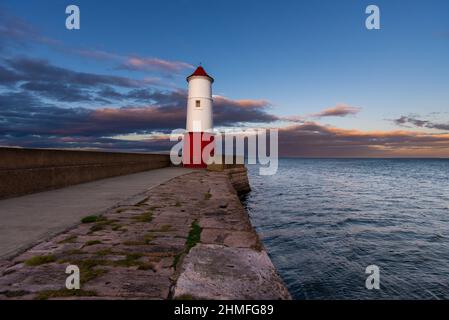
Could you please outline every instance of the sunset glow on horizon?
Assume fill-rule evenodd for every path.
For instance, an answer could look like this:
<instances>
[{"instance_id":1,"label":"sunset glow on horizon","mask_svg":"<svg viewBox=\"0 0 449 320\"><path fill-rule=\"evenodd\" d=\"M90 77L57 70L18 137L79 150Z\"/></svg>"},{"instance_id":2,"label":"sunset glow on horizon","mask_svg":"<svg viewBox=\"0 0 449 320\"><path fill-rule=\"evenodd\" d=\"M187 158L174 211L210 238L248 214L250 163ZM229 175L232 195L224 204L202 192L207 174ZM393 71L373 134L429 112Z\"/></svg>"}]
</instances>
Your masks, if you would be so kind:
<instances>
[{"instance_id":1,"label":"sunset glow on horizon","mask_svg":"<svg viewBox=\"0 0 449 320\"><path fill-rule=\"evenodd\" d=\"M82 13L81 30L67 30L64 26L65 4L50 0L42 2L17 1L0 6L0 147L93 149L148 152L169 150L171 144L165 139L171 130L185 128L187 85L185 79L200 62L216 80L214 84L214 123L216 128L279 128L279 156L298 157L449 157L449 36L449 2L440 0L403 2L397 1L377 1L382 14L381 30L366 30L365 25L367 1L285 2L284 6L276 6L275 2L237 1L216 2L213 11L203 1L191 2L182 1L175 5L159 1L149 3L139 2L130 7L120 3L108 4L108 15L101 10L102 4L89 1L77 1Z\"/></svg>"}]
</instances>

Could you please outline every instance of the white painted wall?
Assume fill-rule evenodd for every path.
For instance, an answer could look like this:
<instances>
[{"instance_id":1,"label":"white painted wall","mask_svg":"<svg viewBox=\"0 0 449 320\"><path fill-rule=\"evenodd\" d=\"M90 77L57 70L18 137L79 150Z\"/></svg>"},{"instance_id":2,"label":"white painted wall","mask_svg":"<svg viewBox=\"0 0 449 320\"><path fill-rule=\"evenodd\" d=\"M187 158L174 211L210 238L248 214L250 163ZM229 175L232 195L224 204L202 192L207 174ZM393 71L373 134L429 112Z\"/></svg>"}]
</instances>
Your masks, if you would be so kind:
<instances>
[{"instance_id":1,"label":"white painted wall","mask_svg":"<svg viewBox=\"0 0 449 320\"><path fill-rule=\"evenodd\" d=\"M188 81L188 94L186 132L211 132L213 128L213 119L212 114L213 110L212 91L212 81L210 78L203 76L191 76ZM200 102L200 107L195 106L198 99Z\"/></svg>"}]
</instances>

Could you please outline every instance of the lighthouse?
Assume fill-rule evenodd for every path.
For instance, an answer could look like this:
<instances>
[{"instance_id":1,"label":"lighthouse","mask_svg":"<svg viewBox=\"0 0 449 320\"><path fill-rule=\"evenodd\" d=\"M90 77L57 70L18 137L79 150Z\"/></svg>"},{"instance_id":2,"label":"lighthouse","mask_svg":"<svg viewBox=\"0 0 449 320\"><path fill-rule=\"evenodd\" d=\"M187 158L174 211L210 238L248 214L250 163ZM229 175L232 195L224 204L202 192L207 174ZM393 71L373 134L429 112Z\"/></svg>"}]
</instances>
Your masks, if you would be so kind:
<instances>
[{"instance_id":1,"label":"lighthouse","mask_svg":"<svg viewBox=\"0 0 449 320\"><path fill-rule=\"evenodd\" d=\"M186 134L184 139L183 156L183 164L185 167L202 168L207 167L206 162L208 157L213 156L213 115L212 84L214 80L211 76L207 74L203 67L199 66L191 75L187 77L188 87L187 115L186 122Z\"/></svg>"}]
</instances>

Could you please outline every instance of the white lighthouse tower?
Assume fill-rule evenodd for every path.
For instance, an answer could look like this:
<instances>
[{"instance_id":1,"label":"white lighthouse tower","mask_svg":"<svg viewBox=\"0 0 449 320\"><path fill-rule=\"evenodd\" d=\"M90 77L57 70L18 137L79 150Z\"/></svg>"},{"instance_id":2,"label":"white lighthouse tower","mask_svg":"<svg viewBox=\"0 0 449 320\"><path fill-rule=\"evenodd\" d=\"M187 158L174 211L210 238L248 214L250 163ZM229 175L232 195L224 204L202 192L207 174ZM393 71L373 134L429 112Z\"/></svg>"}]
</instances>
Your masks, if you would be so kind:
<instances>
[{"instance_id":1,"label":"white lighthouse tower","mask_svg":"<svg viewBox=\"0 0 449 320\"><path fill-rule=\"evenodd\" d=\"M187 77L188 87L187 117L186 124L186 129L187 133L185 139L183 151L183 158L184 166L191 167L205 167L206 165L202 156L203 151L206 146L213 141L212 131L213 129L213 118L212 114L213 110L212 89L213 80L200 65L191 75Z\"/></svg>"}]
</instances>

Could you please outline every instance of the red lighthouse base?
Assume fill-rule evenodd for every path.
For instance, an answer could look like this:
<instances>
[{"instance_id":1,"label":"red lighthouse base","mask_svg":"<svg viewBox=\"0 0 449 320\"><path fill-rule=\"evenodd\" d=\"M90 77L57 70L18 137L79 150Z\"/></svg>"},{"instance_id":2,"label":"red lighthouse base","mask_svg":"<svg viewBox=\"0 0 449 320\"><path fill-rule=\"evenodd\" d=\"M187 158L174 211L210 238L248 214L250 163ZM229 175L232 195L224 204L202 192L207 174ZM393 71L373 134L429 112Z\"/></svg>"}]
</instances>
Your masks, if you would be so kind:
<instances>
[{"instance_id":1,"label":"red lighthouse base","mask_svg":"<svg viewBox=\"0 0 449 320\"><path fill-rule=\"evenodd\" d=\"M190 168L206 168L207 166L206 161L210 158L214 156L214 138L213 134L209 133L201 132L189 132L184 135L183 158L183 166Z\"/></svg>"}]
</instances>

